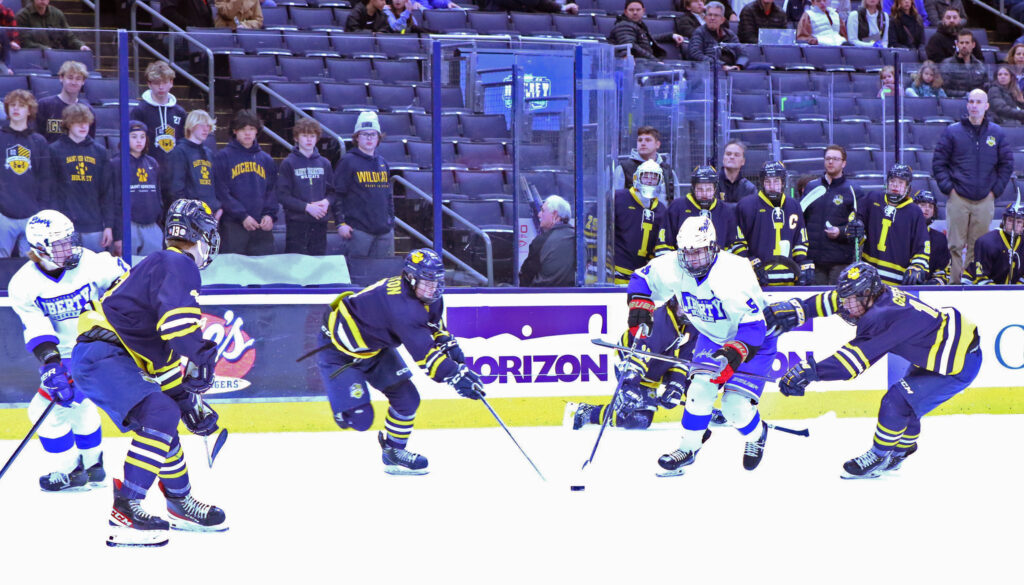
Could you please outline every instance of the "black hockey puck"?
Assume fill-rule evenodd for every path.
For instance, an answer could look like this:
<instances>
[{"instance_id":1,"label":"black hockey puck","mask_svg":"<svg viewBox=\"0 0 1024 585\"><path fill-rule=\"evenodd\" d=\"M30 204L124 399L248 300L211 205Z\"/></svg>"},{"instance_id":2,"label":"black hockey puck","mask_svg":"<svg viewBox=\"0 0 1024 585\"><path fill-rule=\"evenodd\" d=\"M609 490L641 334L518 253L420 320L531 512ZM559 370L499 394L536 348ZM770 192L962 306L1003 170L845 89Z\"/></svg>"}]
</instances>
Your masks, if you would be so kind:
<instances>
[{"instance_id":1,"label":"black hockey puck","mask_svg":"<svg viewBox=\"0 0 1024 585\"><path fill-rule=\"evenodd\" d=\"M570 487L571 491L583 491L585 490L585 486L581 485L573 485Z\"/></svg>"}]
</instances>

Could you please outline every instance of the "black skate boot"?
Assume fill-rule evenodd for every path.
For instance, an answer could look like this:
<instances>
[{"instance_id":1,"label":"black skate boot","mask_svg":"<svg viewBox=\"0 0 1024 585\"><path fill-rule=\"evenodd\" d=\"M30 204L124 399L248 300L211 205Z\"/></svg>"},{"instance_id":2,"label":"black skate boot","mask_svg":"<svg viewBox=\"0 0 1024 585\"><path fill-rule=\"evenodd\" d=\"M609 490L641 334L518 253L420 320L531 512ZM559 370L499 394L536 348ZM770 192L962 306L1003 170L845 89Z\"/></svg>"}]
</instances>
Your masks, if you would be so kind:
<instances>
[{"instance_id":1,"label":"black skate boot","mask_svg":"<svg viewBox=\"0 0 1024 585\"><path fill-rule=\"evenodd\" d=\"M763 456L765 444L768 436L768 428L766 423L762 419L762 431L760 435L756 440L747 442L745 444L743 459L743 465L746 470L751 471L757 468Z\"/></svg>"},{"instance_id":2,"label":"black skate boot","mask_svg":"<svg viewBox=\"0 0 1024 585\"><path fill-rule=\"evenodd\" d=\"M52 472L39 478L40 487L43 491L52 492L69 491L74 492L83 490L88 482L88 478L86 472L83 468L81 462L70 473L56 472Z\"/></svg>"},{"instance_id":3,"label":"black skate boot","mask_svg":"<svg viewBox=\"0 0 1024 585\"><path fill-rule=\"evenodd\" d=\"M585 403L569 402L565 408L563 419L563 425L567 427L571 426L572 430L578 430L585 425L590 423L592 412L601 407Z\"/></svg>"},{"instance_id":4,"label":"black skate boot","mask_svg":"<svg viewBox=\"0 0 1024 585\"><path fill-rule=\"evenodd\" d=\"M166 499L166 503L169 516L170 527L175 530L197 532L219 532L228 530L224 511L216 506L205 504L197 500L190 494L180 497L173 497L169 495L161 481L159 486Z\"/></svg>"},{"instance_id":5,"label":"black skate boot","mask_svg":"<svg viewBox=\"0 0 1024 585\"><path fill-rule=\"evenodd\" d=\"M886 473L897 471L908 457L916 452L918 448L916 443L904 451L899 449L893 451L888 464L885 470Z\"/></svg>"},{"instance_id":6,"label":"black skate boot","mask_svg":"<svg viewBox=\"0 0 1024 585\"><path fill-rule=\"evenodd\" d=\"M382 461L385 465L385 472L392 475L424 475L428 473L427 467L429 462L426 457L403 449L392 447L387 443L383 432L378 432L378 440L382 450Z\"/></svg>"},{"instance_id":7,"label":"black skate boot","mask_svg":"<svg viewBox=\"0 0 1024 585\"><path fill-rule=\"evenodd\" d=\"M880 456L870 449L865 453L844 463L844 473L840 476L844 479L869 479L878 477L885 472L890 460L890 455Z\"/></svg>"},{"instance_id":8,"label":"black skate boot","mask_svg":"<svg viewBox=\"0 0 1024 585\"><path fill-rule=\"evenodd\" d=\"M152 516L142 508L142 499L130 499L121 495L123 487L121 480L114 479L114 501L109 523L111 527L111 534L107 540L107 545L111 547L154 547L167 545L169 524L160 517Z\"/></svg>"},{"instance_id":9,"label":"black skate boot","mask_svg":"<svg viewBox=\"0 0 1024 585\"><path fill-rule=\"evenodd\" d=\"M96 463L85 470L88 479L89 487L99 487L103 485L106 477L106 474L103 465L103 456L101 452ZM84 465L81 462L80 465Z\"/></svg>"},{"instance_id":10,"label":"black skate boot","mask_svg":"<svg viewBox=\"0 0 1024 585\"><path fill-rule=\"evenodd\" d=\"M660 477L673 477L685 474L685 467L691 465L694 461L699 448L697 450L690 452L677 449L660 457L658 461L659 465L665 470L655 473ZM702 436L702 445L708 441L712 435L711 429L706 429Z\"/></svg>"}]
</instances>

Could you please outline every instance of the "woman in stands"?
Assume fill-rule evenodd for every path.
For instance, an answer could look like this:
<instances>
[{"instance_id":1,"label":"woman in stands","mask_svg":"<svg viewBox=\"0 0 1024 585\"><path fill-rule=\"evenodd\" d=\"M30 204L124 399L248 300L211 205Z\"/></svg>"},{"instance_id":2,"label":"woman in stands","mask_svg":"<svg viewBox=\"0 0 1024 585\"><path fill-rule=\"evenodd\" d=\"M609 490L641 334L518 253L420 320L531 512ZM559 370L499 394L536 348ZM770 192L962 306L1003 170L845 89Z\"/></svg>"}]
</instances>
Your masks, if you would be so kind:
<instances>
[{"instance_id":1,"label":"woman in stands","mask_svg":"<svg viewBox=\"0 0 1024 585\"><path fill-rule=\"evenodd\" d=\"M1008 52L1005 61L1010 67L1011 72L1015 77L1016 82L1019 88L1024 92L1024 43L1017 43L1014 44Z\"/></svg>"},{"instance_id":2,"label":"woman in stands","mask_svg":"<svg viewBox=\"0 0 1024 585\"><path fill-rule=\"evenodd\" d=\"M1016 81L1015 77L1008 65L1000 65L996 71L995 80L988 89L989 110L996 122L1002 125L1020 125L1024 120L1024 96Z\"/></svg>"},{"instance_id":3,"label":"woman in stands","mask_svg":"<svg viewBox=\"0 0 1024 585\"><path fill-rule=\"evenodd\" d=\"M921 65L918 71L912 75L912 84L906 88L905 93L906 97L928 97L947 98L946 92L942 89L943 80L939 70L933 61L925 61Z\"/></svg>"},{"instance_id":4,"label":"woman in stands","mask_svg":"<svg viewBox=\"0 0 1024 585\"><path fill-rule=\"evenodd\" d=\"M888 47L889 41L890 16L881 9L881 0L864 0L860 8L854 12L850 12L847 18L847 26L848 40L856 46L865 47Z\"/></svg>"},{"instance_id":5,"label":"woman in stands","mask_svg":"<svg viewBox=\"0 0 1024 585\"><path fill-rule=\"evenodd\" d=\"M924 43L924 28L921 17L916 8L913 0L900 0L893 4L890 21L891 23L890 30L889 47L894 48L918 49Z\"/></svg>"}]
</instances>

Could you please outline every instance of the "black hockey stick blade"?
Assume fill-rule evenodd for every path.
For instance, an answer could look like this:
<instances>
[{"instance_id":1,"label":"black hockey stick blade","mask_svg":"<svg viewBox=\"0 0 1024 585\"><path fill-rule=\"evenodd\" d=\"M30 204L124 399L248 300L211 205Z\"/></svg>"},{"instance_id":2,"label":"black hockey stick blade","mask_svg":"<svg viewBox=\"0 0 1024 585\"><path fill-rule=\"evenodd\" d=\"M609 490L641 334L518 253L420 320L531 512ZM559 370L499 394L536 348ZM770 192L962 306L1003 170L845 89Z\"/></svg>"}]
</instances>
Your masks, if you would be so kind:
<instances>
[{"instance_id":1,"label":"black hockey stick blade","mask_svg":"<svg viewBox=\"0 0 1024 585\"><path fill-rule=\"evenodd\" d=\"M690 368L694 368L703 371L707 371L707 364L700 364L684 359L627 347L617 344L605 341L599 338L594 338L590 341L596 345L608 348L625 351L630 351L634 354L686 366ZM776 378L737 371L733 375L749 379L770 382L776 382Z\"/></svg>"},{"instance_id":2,"label":"black hockey stick blade","mask_svg":"<svg viewBox=\"0 0 1024 585\"><path fill-rule=\"evenodd\" d=\"M217 434L212 449L209 447L208 437L204 436L204 445L206 448L208 459L208 464L210 468L212 468L214 461L226 442L228 435L228 431L226 428L222 428Z\"/></svg>"},{"instance_id":3,"label":"black hockey stick blade","mask_svg":"<svg viewBox=\"0 0 1024 585\"><path fill-rule=\"evenodd\" d=\"M5 474L22 451L57 404L55 401L51 401L24 438L0 471L0 479Z\"/></svg>"}]
</instances>

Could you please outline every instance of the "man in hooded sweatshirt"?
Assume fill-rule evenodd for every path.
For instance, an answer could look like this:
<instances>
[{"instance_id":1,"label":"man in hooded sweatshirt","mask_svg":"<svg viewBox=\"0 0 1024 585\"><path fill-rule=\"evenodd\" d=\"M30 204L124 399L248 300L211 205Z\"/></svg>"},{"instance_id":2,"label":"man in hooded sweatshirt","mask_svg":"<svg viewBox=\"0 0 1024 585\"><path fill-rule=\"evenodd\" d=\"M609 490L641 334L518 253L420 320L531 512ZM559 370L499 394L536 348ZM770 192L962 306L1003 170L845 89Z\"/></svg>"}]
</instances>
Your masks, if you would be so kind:
<instances>
[{"instance_id":1,"label":"man in hooded sweatshirt","mask_svg":"<svg viewBox=\"0 0 1024 585\"><path fill-rule=\"evenodd\" d=\"M11 257L16 248L20 257L26 257L30 247L25 236L25 230L30 217L48 205L49 190L46 186L49 178L49 146L45 139L35 131L34 119L37 112L37 102L28 90L13 90L5 96L3 101L7 123L0 127L0 154L3 158L3 165L0 169L0 258Z\"/></svg>"},{"instance_id":2,"label":"man in hooded sweatshirt","mask_svg":"<svg viewBox=\"0 0 1024 585\"><path fill-rule=\"evenodd\" d=\"M163 229L156 223L164 218L160 190L160 166L153 157L147 154L147 138L149 130L144 122L133 120L129 124L129 180L131 215L131 255L145 256L162 250L164 246ZM112 186L116 191L115 199L120 201L122 180L121 169L121 159L119 155L111 161L111 169L114 175ZM114 231L116 235L120 232L120 222L116 222Z\"/></svg>"},{"instance_id":3,"label":"man in hooded sweatshirt","mask_svg":"<svg viewBox=\"0 0 1024 585\"><path fill-rule=\"evenodd\" d=\"M186 110L178 104L175 96L170 93L175 76L174 72L165 61L154 61L146 69L145 73L149 89L144 92L140 104L131 110L130 118L144 123L147 128L147 145L152 145L148 152L158 164L161 171L161 185L168 186L167 171L169 167L167 158L182 136L186 117Z\"/></svg>"},{"instance_id":4,"label":"man in hooded sweatshirt","mask_svg":"<svg viewBox=\"0 0 1024 585\"><path fill-rule=\"evenodd\" d=\"M648 160L654 160L662 169L664 182L656 197L666 206L674 199L677 181L676 176L668 157L659 152L661 144L659 131L651 126L641 126L637 130L636 148L632 150L628 158L620 160L620 165L615 168L613 179L613 188L617 190L633 188L633 176L638 166Z\"/></svg>"},{"instance_id":5,"label":"man in hooded sweatshirt","mask_svg":"<svg viewBox=\"0 0 1024 585\"><path fill-rule=\"evenodd\" d=\"M318 152L316 145L322 132L319 122L310 118L302 118L296 121L293 129L296 145L292 152L281 164L277 186L278 199L284 208L287 222L285 252L310 255L324 255L326 251L326 240L327 222L331 205L335 199L331 162Z\"/></svg>"},{"instance_id":6,"label":"man in hooded sweatshirt","mask_svg":"<svg viewBox=\"0 0 1024 585\"><path fill-rule=\"evenodd\" d=\"M350 150L339 160L334 176L334 186L337 196L334 212L339 235L345 242L345 253L348 257L394 257L394 210L393 193L388 164L376 151L382 135L377 114L373 112L362 112L358 116L353 135L357 147Z\"/></svg>"},{"instance_id":7,"label":"man in hooded sweatshirt","mask_svg":"<svg viewBox=\"0 0 1024 585\"><path fill-rule=\"evenodd\" d=\"M261 150L256 138L262 124L254 112L240 109L234 116L230 128L235 137L214 156L214 184L217 195L224 210L221 220L222 252L255 256L274 254L274 244L271 232L277 214L278 204L275 187L277 179L277 169L270 155Z\"/></svg>"}]
</instances>

